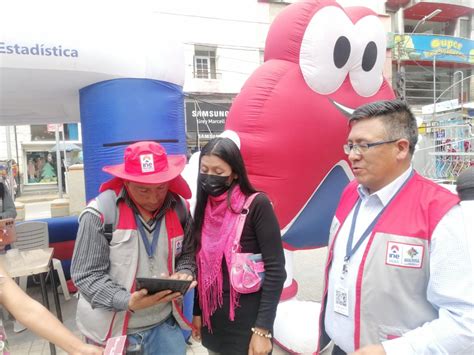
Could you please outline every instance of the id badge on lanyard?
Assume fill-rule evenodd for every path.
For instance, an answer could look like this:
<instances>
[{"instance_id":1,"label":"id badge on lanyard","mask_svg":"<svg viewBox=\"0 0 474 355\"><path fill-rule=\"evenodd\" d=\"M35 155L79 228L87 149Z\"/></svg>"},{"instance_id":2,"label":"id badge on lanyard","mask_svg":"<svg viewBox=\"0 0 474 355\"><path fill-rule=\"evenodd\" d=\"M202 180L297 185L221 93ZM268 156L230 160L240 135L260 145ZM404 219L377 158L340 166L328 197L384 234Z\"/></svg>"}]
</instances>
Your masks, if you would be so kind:
<instances>
[{"instance_id":1,"label":"id badge on lanyard","mask_svg":"<svg viewBox=\"0 0 474 355\"><path fill-rule=\"evenodd\" d=\"M156 222L155 229L152 235L152 240L151 245L149 241L146 233L138 215L135 215L136 221L137 229L142 239L148 258L149 270L151 277L155 278L159 277L155 268L155 256L158 243L159 236L161 225L162 220L161 219Z\"/></svg>"},{"instance_id":2,"label":"id badge on lanyard","mask_svg":"<svg viewBox=\"0 0 474 355\"><path fill-rule=\"evenodd\" d=\"M334 311L339 314L346 316L346 317L349 316L349 294L348 289L343 282L337 282L335 286L334 293Z\"/></svg>"},{"instance_id":3,"label":"id badge on lanyard","mask_svg":"<svg viewBox=\"0 0 474 355\"><path fill-rule=\"evenodd\" d=\"M392 200L393 200L414 174L412 171L409 177L404 182L393 196L377 215L362 235L354 247L352 247L353 238L355 230L355 226L362 200L358 199L354 212L346 248L346 254L341 272L340 278L336 282L334 296L334 311L339 314L346 316L349 316L349 294L345 279L348 272L350 258L359 248L370 234L385 210Z\"/></svg>"}]
</instances>

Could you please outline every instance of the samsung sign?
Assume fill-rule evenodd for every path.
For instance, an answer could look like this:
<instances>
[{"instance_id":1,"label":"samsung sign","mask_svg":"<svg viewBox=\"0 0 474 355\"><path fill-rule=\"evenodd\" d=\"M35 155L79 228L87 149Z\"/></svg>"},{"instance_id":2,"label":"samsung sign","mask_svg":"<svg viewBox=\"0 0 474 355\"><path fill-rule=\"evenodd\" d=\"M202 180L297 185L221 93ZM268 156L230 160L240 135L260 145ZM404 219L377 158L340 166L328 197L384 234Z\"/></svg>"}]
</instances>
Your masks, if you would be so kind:
<instances>
[{"instance_id":1,"label":"samsung sign","mask_svg":"<svg viewBox=\"0 0 474 355\"><path fill-rule=\"evenodd\" d=\"M201 134L218 134L224 131L224 128L226 120L231 104L230 102L205 102L191 101L186 103L186 120L187 132L198 132Z\"/></svg>"}]
</instances>

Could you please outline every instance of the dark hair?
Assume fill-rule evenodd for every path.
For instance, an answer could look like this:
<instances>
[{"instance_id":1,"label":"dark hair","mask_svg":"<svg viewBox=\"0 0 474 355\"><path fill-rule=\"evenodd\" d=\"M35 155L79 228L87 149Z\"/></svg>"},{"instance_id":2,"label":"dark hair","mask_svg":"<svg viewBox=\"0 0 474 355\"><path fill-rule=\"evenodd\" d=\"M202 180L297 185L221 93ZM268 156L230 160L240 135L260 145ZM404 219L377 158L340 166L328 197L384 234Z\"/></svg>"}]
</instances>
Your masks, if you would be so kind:
<instances>
[{"instance_id":1,"label":"dark hair","mask_svg":"<svg viewBox=\"0 0 474 355\"><path fill-rule=\"evenodd\" d=\"M456 181L456 185L457 185L456 189L461 201L467 201L474 200L474 166L467 168L460 173Z\"/></svg>"},{"instance_id":2,"label":"dark hair","mask_svg":"<svg viewBox=\"0 0 474 355\"><path fill-rule=\"evenodd\" d=\"M200 154L199 163L199 170L201 165L202 156L217 156L231 166L232 172L237 175L237 178L227 193L227 201L229 208L231 208L230 201L231 192L236 185L238 185L243 193L248 196L256 192L256 190L249 181L247 173L242 156L238 147L231 139L218 137L211 140L204 146ZM198 247L200 246L202 225L203 223L205 209L208 199L208 195L201 187L198 182L196 192L196 205L194 215L194 233L196 242ZM237 213L241 211L233 211Z\"/></svg>"},{"instance_id":3,"label":"dark hair","mask_svg":"<svg viewBox=\"0 0 474 355\"><path fill-rule=\"evenodd\" d=\"M366 104L357 108L353 113L349 121L349 125L360 120L374 118L380 119L383 123L389 136L387 139L399 139L403 138L409 140L409 151L411 155L413 155L418 139L418 132L416 120L408 105L403 100L384 100Z\"/></svg>"}]
</instances>

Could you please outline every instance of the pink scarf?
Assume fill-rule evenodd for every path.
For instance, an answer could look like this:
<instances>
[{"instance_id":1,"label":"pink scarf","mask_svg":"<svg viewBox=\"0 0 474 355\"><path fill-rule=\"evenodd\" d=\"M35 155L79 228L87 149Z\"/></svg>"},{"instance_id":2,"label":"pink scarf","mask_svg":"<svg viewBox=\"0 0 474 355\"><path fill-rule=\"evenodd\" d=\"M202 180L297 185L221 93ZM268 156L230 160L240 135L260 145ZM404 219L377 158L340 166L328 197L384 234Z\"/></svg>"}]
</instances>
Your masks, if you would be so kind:
<instances>
[{"instance_id":1,"label":"pink scarf","mask_svg":"<svg viewBox=\"0 0 474 355\"><path fill-rule=\"evenodd\" d=\"M222 307L223 303L223 283L222 258L224 257L230 273L231 252L232 246L235 236L236 224L239 214L232 211L227 204L227 192L217 197L209 196L205 211L201 235L201 250L197 253L198 275L198 286L200 306L202 311L202 318L203 324L211 330L210 316L215 312L217 308ZM235 186L232 192L230 203L234 211L241 211L247 197L241 191L239 186ZM230 303L229 316L230 320L234 320L235 312L235 308L238 304L238 293L230 286Z\"/></svg>"}]
</instances>

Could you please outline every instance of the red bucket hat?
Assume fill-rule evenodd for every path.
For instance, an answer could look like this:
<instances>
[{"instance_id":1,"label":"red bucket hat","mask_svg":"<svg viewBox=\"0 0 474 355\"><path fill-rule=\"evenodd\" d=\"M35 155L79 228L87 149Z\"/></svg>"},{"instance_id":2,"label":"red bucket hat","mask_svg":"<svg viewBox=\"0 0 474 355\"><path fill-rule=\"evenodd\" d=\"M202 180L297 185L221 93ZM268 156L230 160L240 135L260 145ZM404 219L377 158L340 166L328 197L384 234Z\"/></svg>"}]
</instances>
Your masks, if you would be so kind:
<instances>
[{"instance_id":1,"label":"red bucket hat","mask_svg":"<svg viewBox=\"0 0 474 355\"><path fill-rule=\"evenodd\" d=\"M138 183L147 184L157 184L171 181L170 188L184 197L190 191L188 185L180 175L186 164L186 159L185 155L167 155L165 148L158 143L151 141L143 141L132 144L125 149L124 156L124 163L116 165L108 166L103 167L103 171L121 179Z\"/></svg>"}]
</instances>

